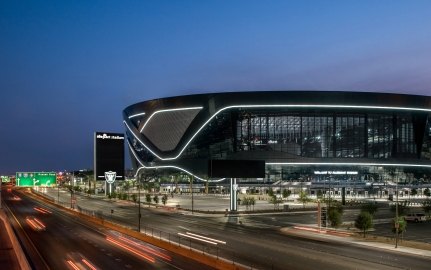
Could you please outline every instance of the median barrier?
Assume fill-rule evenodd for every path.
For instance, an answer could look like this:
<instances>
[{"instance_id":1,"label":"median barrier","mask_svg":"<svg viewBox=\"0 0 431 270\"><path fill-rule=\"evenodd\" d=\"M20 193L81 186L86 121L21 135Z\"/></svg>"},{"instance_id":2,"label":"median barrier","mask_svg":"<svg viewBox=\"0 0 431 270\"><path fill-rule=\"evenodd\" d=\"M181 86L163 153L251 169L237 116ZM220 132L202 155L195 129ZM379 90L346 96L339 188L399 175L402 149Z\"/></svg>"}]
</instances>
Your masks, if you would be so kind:
<instances>
[{"instance_id":1,"label":"median barrier","mask_svg":"<svg viewBox=\"0 0 431 270\"><path fill-rule=\"evenodd\" d=\"M1 209L0 212L0 222L2 222L10 240L13 248L14 253L17 259L19 266L20 270L30 270L31 268L24 253L20 244L8 220L7 219L6 215Z\"/></svg>"}]
</instances>

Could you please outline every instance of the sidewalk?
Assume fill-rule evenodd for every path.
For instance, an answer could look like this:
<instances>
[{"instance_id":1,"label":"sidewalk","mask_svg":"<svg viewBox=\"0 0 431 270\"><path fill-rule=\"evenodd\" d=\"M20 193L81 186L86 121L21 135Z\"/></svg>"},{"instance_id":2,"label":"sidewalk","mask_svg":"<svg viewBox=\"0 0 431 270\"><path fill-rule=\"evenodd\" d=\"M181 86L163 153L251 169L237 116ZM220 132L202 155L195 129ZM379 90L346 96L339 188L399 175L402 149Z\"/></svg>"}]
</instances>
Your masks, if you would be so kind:
<instances>
[{"instance_id":1,"label":"sidewalk","mask_svg":"<svg viewBox=\"0 0 431 270\"><path fill-rule=\"evenodd\" d=\"M327 230L323 229L319 230L318 228L309 226L295 226L297 227L282 228L281 232L286 234L298 236L313 239L324 239L329 241L350 243L351 244L376 248L387 250L394 252L398 252L421 256L431 258L431 245L422 249L403 246L403 242L399 242L397 249L394 244L390 243L385 243L369 238L362 239L359 237L355 237L353 233L340 230L330 229Z\"/></svg>"}]
</instances>

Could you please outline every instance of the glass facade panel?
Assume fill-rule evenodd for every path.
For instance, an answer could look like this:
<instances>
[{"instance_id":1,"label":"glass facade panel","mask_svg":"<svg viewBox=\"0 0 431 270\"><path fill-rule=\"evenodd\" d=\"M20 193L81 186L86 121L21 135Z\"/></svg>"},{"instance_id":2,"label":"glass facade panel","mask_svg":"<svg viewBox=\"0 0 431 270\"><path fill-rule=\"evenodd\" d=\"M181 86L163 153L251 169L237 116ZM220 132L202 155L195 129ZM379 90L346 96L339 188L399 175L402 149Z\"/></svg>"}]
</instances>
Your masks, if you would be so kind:
<instances>
[{"instance_id":1,"label":"glass facade panel","mask_svg":"<svg viewBox=\"0 0 431 270\"><path fill-rule=\"evenodd\" d=\"M374 113L338 113L261 110L230 110L218 115L200 131L182 154L182 158L231 158L242 152L256 152L255 158L260 158L259 153L265 152L264 159L274 156L278 159L311 158L367 158L376 159L399 158L415 158L417 151L413 118L410 114ZM422 159L431 159L431 131L430 122L428 118L424 135ZM140 154L143 161L150 161L154 159L153 155L132 138L131 145Z\"/></svg>"},{"instance_id":2,"label":"glass facade panel","mask_svg":"<svg viewBox=\"0 0 431 270\"><path fill-rule=\"evenodd\" d=\"M365 136L364 132L365 128L365 115L336 115L335 136L335 146L333 147L336 153L336 157L347 158L359 158L365 156Z\"/></svg>"},{"instance_id":3,"label":"glass facade panel","mask_svg":"<svg viewBox=\"0 0 431 270\"><path fill-rule=\"evenodd\" d=\"M393 129L393 116L384 114L369 114L368 117L368 158L387 158L392 157Z\"/></svg>"},{"instance_id":4,"label":"glass facade panel","mask_svg":"<svg viewBox=\"0 0 431 270\"><path fill-rule=\"evenodd\" d=\"M427 160L431 160L431 115L428 115L424 134L424 138L422 148L421 158Z\"/></svg>"},{"instance_id":5,"label":"glass facade panel","mask_svg":"<svg viewBox=\"0 0 431 270\"><path fill-rule=\"evenodd\" d=\"M406 156L406 157L410 156L414 157L416 153L416 144L414 138L414 133L412 117L409 115L405 116L399 116L396 120L397 124L396 125L396 130L395 135L397 139L395 144L397 145L396 149L398 156Z\"/></svg>"}]
</instances>

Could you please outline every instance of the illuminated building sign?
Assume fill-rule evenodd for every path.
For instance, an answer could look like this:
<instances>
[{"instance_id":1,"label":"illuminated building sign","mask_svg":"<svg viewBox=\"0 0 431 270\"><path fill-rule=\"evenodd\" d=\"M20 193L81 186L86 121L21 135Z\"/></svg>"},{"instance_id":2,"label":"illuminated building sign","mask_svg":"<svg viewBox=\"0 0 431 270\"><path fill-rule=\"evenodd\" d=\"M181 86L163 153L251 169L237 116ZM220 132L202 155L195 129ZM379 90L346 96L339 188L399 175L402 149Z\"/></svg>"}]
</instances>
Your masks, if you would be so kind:
<instances>
[{"instance_id":1,"label":"illuminated building sign","mask_svg":"<svg viewBox=\"0 0 431 270\"><path fill-rule=\"evenodd\" d=\"M94 167L95 175L97 180L106 180L112 183L116 180L124 180L124 134L120 133L116 133L96 132L94 136Z\"/></svg>"},{"instance_id":2,"label":"illuminated building sign","mask_svg":"<svg viewBox=\"0 0 431 270\"><path fill-rule=\"evenodd\" d=\"M119 134L109 134L109 135L106 133L102 133L104 134L98 134L96 135L96 139L100 139L105 140L103 139L112 140L124 140L124 136Z\"/></svg>"},{"instance_id":3,"label":"illuminated building sign","mask_svg":"<svg viewBox=\"0 0 431 270\"><path fill-rule=\"evenodd\" d=\"M356 175L359 173L356 171L314 171L314 174L319 175Z\"/></svg>"}]
</instances>

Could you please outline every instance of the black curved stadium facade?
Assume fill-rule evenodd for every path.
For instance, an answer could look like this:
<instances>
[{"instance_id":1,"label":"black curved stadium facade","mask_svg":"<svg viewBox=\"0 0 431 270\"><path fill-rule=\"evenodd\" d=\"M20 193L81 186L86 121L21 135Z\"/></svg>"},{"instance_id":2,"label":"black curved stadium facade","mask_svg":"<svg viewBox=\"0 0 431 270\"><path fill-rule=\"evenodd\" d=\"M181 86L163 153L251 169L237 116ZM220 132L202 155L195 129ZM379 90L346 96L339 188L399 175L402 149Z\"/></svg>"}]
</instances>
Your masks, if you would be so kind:
<instances>
[{"instance_id":1,"label":"black curved stadium facade","mask_svg":"<svg viewBox=\"0 0 431 270\"><path fill-rule=\"evenodd\" d=\"M264 160L268 179L284 179L332 177L346 179L369 179L379 181L397 174L400 179L421 178L430 180L431 168L431 97L397 94L356 92L278 91L267 91L263 92L236 92L192 95L164 98L137 103L126 108L123 113L128 142L135 169L144 168L164 170L168 173L180 170L201 179L209 179L207 165L209 159L242 160Z\"/></svg>"}]
</instances>

